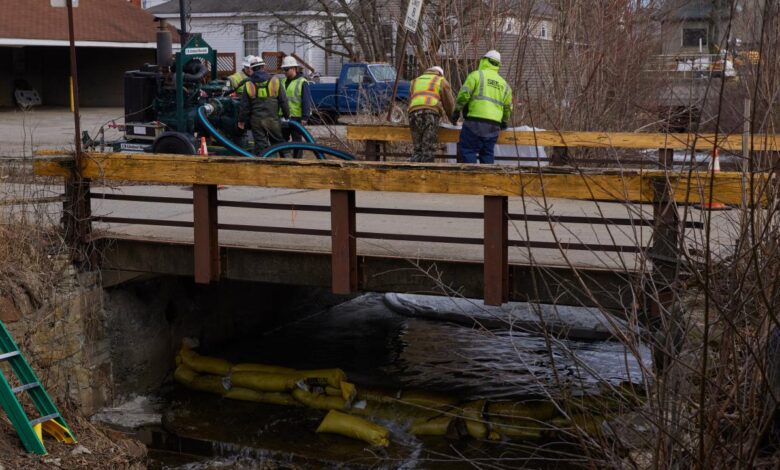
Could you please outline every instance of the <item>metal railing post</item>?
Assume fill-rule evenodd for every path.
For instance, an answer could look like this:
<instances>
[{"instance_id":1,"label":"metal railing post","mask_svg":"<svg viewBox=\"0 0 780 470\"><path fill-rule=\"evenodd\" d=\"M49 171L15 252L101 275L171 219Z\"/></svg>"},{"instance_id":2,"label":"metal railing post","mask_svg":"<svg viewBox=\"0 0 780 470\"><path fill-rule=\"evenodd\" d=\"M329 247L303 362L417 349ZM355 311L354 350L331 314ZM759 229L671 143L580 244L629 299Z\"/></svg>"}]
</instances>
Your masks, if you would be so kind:
<instances>
[{"instance_id":1,"label":"metal railing post","mask_svg":"<svg viewBox=\"0 0 780 470\"><path fill-rule=\"evenodd\" d=\"M356 214L355 191L351 190L331 190L331 227L332 249L331 261L332 265L332 291L336 294L349 294L358 290L358 272L356 248Z\"/></svg>"},{"instance_id":2,"label":"metal railing post","mask_svg":"<svg viewBox=\"0 0 780 470\"><path fill-rule=\"evenodd\" d=\"M500 305L508 301L509 294L508 243L508 198L504 196L484 196L484 301L486 305Z\"/></svg>"},{"instance_id":3,"label":"metal railing post","mask_svg":"<svg viewBox=\"0 0 780 470\"><path fill-rule=\"evenodd\" d=\"M194 279L196 283L206 284L220 279L220 256L218 238L218 198L216 185L193 185L193 192L194 251Z\"/></svg>"}]
</instances>

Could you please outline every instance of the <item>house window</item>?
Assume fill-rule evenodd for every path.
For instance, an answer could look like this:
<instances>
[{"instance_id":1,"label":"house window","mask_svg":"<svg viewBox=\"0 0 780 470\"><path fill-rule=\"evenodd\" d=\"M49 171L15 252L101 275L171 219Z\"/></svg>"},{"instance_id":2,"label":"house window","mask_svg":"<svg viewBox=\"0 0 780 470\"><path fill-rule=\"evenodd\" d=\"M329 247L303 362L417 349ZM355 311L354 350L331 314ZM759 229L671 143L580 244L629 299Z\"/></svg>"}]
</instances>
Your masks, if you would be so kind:
<instances>
[{"instance_id":1,"label":"house window","mask_svg":"<svg viewBox=\"0 0 780 470\"><path fill-rule=\"evenodd\" d=\"M258 27L257 23L245 23L243 26L244 55L258 55L259 53Z\"/></svg>"},{"instance_id":2,"label":"house window","mask_svg":"<svg viewBox=\"0 0 780 470\"><path fill-rule=\"evenodd\" d=\"M707 46L707 29L703 28L683 28L682 33L682 43L683 47L699 47L700 42L702 46Z\"/></svg>"},{"instance_id":3,"label":"house window","mask_svg":"<svg viewBox=\"0 0 780 470\"><path fill-rule=\"evenodd\" d=\"M543 39L546 39L547 37L547 29L546 25L542 25L540 29L539 37Z\"/></svg>"}]
</instances>

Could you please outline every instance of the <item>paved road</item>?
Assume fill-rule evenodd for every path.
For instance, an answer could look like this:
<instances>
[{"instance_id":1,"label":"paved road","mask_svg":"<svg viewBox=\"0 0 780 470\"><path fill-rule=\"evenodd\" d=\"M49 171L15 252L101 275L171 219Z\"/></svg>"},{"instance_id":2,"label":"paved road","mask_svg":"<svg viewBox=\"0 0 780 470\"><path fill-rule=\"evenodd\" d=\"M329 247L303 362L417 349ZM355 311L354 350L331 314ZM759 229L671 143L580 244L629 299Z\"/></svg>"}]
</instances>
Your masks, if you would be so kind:
<instances>
[{"instance_id":1,"label":"paved road","mask_svg":"<svg viewBox=\"0 0 780 470\"><path fill-rule=\"evenodd\" d=\"M549 224L542 222L515 222L510 225L510 240L554 241L608 245L632 245L647 246L651 233L651 227L577 224ZM481 219L465 219L357 214L357 232L372 232L481 238L484 232ZM527 248L509 247L510 264L529 264L531 257L535 263L553 266L574 266L622 271L638 269L642 262L636 254L577 250L536 249L529 255ZM358 254L439 260L482 262L482 245L359 239L357 243ZM420 209L481 212L483 200L479 197L423 194L357 192L357 207ZM330 214L326 212L312 212L221 207L219 211L219 223L295 228L330 229ZM330 251L330 238L321 236L246 232L221 230L220 244L282 250L326 253ZM93 215L184 221L192 221L192 209L189 205L102 200L93 200ZM230 187L219 191L220 200L327 205L329 201L328 191ZM640 206L555 199L549 201L550 212L556 215L597 216L640 220ZM138 225L97 223L96 228L109 232L114 236L192 242L192 229ZM191 189L167 186L127 186L114 188L95 189L96 192L183 197L191 196ZM717 214L718 222L715 237L722 250L726 250L734 236L728 232L730 213ZM510 213L544 213L540 201L527 199L525 212L522 198L509 198ZM688 229L686 233L693 245L701 238L702 230ZM650 206L642 206L644 217L649 218Z\"/></svg>"},{"instance_id":2,"label":"paved road","mask_svg":"<svg viewBox=\"0 0 780 470\"><path fill-rule=\"evenodd\" d=\"M34 108L28 111L9 109L0 110L0 157L12 157L31 156L34 151L43 149L72 150L74 130L73 115L66 108ZM83 131L88 131L93 138L101 126L114 119L119 125L123 123L124 108L81 108L81 126ZM326 127L322 126L311 126L310 130L315 138L345 138L346 134L345 126ZM116 130L106 129L106 140L121 139L122 134Z\"/></svg>"}]
</instances>

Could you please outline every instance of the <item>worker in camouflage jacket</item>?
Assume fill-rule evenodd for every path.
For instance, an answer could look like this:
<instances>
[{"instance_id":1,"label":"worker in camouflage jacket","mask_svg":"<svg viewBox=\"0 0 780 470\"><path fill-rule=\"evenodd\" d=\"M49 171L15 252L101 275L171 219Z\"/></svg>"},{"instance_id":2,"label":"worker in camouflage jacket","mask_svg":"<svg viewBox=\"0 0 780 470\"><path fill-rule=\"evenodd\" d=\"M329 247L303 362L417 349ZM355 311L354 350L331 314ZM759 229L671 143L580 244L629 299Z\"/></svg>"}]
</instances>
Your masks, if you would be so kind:
<instances>
[{"instance_id":1,"label":"worker in camouflage jacket","mask_svg":"<svg viewBox=\"0 0 780 470\"><path fill-rule=\"evenodd\" d=\"M409 119L414 149L411 161L416 162L433 162L438 146L438 130L442 116L450 116L454 109L455 103L451 87L448 82L443 76L445 71L439 66L429 67L422 75L412 81L410 88L411 94L409 101Z\"/></svg>"},{"instance_id":2,"label":"worker in camouflage jacket","mask_svg":"<svg viewBox=\"0 0 780 470\"><path fill-rule=\"evenodd\" d=\"M273 76L266 72L264 62L260 62L253 67L253 73L246 85L246 92L242 95L239 116L239 128L245 128L248 121L250 123L254 142L254 153L258 155L271 146L285 142L282 131L280 115L286 119L290 118L290 111L284 87L279 78Z\"/></svg>"}]
</instances>

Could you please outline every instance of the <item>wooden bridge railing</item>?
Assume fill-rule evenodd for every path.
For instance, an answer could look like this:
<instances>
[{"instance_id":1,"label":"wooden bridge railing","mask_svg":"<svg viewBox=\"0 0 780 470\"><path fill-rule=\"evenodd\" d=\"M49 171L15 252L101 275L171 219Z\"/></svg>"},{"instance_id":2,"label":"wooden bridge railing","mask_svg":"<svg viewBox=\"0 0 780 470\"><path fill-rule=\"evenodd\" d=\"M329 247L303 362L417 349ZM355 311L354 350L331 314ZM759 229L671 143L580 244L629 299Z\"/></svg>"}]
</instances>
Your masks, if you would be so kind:
<instances>
[{"instance_id":1,"label":"wooden bridge railing","mask_svg":"<svg viewBox=\"0 0 780 470\"><path fill-rule=\"evenodd\" d=\"M245 158L215 157L207 158L173 155L89 153L84 155L81 171L82 177L94 180L110 180L193 185L193 222L174 222L193 227L195 239L195 281L207 283L220 277L220 268L218 235L219 229L236 229L219 224L217 211L219 204L216 188L218 184L299 189L329 189L331 194L332 287L335 293L350 293L358 289L358 266L355 240L361 235L356 230L355 191L384 191L478 195L484 197L484 297L487 304L500 304L508 299L508 222L507 197L514 196L648 203L654 204L655 234L664 234L654 241L664 246L676 243L675 232L681 228L673 203L694 204L712 200L728 204L742 204L747 189L742 174L726 172L711 175L651 171L524 171L484 165L449 165L298 160L250 160ZM73 173L73 158L62 157L35 160L34 168L36 175L67 177ZM765 182L768 177L760 176L754 181Z\"/></svg>"},{"instance_id":2,"label":"wooden bridge railing","mask_svg":"<svg viewBox=\"0 0 780 470\"><path fill-rule=\"evenodd\" d=\"M674 133L589 132L571 131L517 131L507 130L500 133L497 144L552 147L554 154L566 154L567 149L576 147L593 148L638 149L658 149L662 152L669 150L687 150L710 151L717 147L724 153L743 155L743 148L758 152L780 151L780 134L757 134L751 135L733 134L729 135ZM348 140L365 142L365 155L367 160L380 160L383 153L381 146L387 143L411 142L411 134L408 127L392 126L351 125L346 128ZM455 129L440 128L438 132L439 143L458 143L459 130ZM658 162L663 166L664 158L659 158ZM504 160L517 160L505 156ZM536 160L527 158L522 160Z\"/></svg>"}]
</instances>

